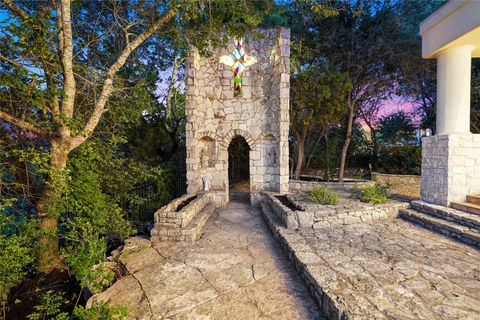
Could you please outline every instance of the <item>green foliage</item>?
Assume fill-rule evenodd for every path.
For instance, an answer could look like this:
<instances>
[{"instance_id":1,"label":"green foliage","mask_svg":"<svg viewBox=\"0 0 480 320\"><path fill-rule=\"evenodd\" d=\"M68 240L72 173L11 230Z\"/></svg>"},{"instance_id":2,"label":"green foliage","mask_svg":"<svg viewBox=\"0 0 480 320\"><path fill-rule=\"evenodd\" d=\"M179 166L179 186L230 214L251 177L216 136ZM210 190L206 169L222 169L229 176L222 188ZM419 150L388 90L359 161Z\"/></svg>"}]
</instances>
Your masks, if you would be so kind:
<instances>
[{"instance_id":1,"label":"green foliage","mask_svg":"<svg viewBox=\"0 0 480 320\"><path fill-rule=\"evenodd\" d=\"M398 144L409 142L415 138L415 127L412 119L408 114L403 111L398 111L398 112L385 116L380 119L380 125L379 132L381 141L387 144L393 145Z\"/></svg>"},{"instance_id":2,"label":"green foliage","mask_svg":"<svg viewBox=\"0 0 480 320\"><path fill-rule=\"evenodd\" d=\"M363 188L359 190L360 196L360 200L363 202L374 204L379 204L387 202L388 199L386 190L384 187L377 185L373 185L375 186L371 186Z\"/></svg>"},{"instance_id":3,"label":"green foliage","mask_svg":"<svg viewBox=\"0 0 480 320\"><path fill-rule=\"evenodd\" d=\"M129 314L128 309L124 306L110 306L102 302L97 302L88 309L82 306L76 305L71 315L69 312L62 311L62 307L68 302L64 296L64 292L55 292L50 290L45 292L41 296L41 300L40 304L34 307L35 311L28 316L28 320L68 320L72 319L81 320L125 320L129 319Z\"/></svg>"},{"instance_id":4,"label":"green foliage","mask_svg":"<svg viewBox=\"0 0 480 320\"><path fill-rule=\"evenodd\" d=\"M114 166L113 152L91 142L81 147L71 160L68 167L70 173L69 185L65 196L59 204L58 211L63 213L61 219L63 231L62 235L65 245L62 250L66 256L65 260L82 287L89 286L92 291L98 291L109 285L113 279L113 272L103 267L104 256L107 248L107 237L123 239L132 234L133 230L125 214L115 201L105 192L104 179L108 171L106 165L109 160ZM94 270L92 266L99 264Z\"/></svg>"},{"instance_id":5,"label":"green foliage","mask_svg":"<svg viewBox=\"0 0 480 320\"><path fill-rule=\"evenodd\" d=\"M70 320L70 315L66 312L61 312L61 306L65 303L63 293L59 292L55 293L52 291L48 291L43 293L41 297L41 304L35 306L35 312L28 316L28 320Z\"/></svg>"},{"instance_id":6,"label":"green foliage","mask_svg":"<svg viewBox=\"0 0 480 320\"><path fill-rule=\"evenodd\" d=\"M25 269L27 265L33 262L33 253L32 249L28 247L24 247L24 244L17 235L5 236L7 235L0 235L0 302L4 303L7 299L10 288L19 282L26 273Z\"/></svg>"},{"instance_id":7,"label":"green foliage","mask_svg":"<svg viewBox=\"0 0 480 320\"><path fill-rule=\"evenodd\" d=\"M305 143L314 130L317 137L320 138L326 136L329 129L339 123L347 110L346 95L352 86L347 74L337 72L332 68L326 65L301 65L292 78L292 95L290 112L291 126L291 131L295 139L299 149L294 153L296 156L296 168L295 177L298 179L304 161Z\"/></svg>"},{"instance_id":8,"label":"green foliage","mask_svg":"<svg viewBox=\"0 0 480 320\"><path fill-rule=\"evenodd\" d=\"M80 283L80 287L89 287L90 290L95 293L100 292L112 284L114 277L114 272L104 266L104 256L106 249L106 238L99 238L99 235L93 231L87 232L83 232L88 238L77 240L75 246L67 246L64 250L68 255L65 260L70 267L70 271Z\"/></svg>"},{"instance_id":9,"label":"green foliage","mask_svg":"<svg viewBox=\"0 0 480 320\"><path fill-rule=\"evenodd\" d=\"M471 128L473 133L480 133L480 59L472 59L472 83L471 106Z\"/></svg>"},{"instance_id":10,"label":"green foliage","mask_svg":"<svg viewBox=\"0 0 480 320\"><path fill-rule=\"evenodd\" d=\"M338 192L335 191L329 188L320 186L315 186L308 196L310 201L318 203L324 205L334 205L339 204L340 200Z\"/></svg>"},{"instance_id":11,"label":"green foliage","mask_svg":"<svg viewBox=\"0 0 480 320\"><path fill-rule=\"evenodd\" d=\"M123 306L117 306L115 307L109 306L104 303L99 302L94 304L91 308L87 309L82 306L76 307L74 311L74 317L80 320L125 320L129 319L129 313L127 308Z\"/></svg>"},{"instance_id":12,"label":"green foliage","mask_svg":"<svg viewBox=\"0 0 480 320\"><path fill-rule=\"evenodd\" d=\"M346 74L337 72L331 67L325 65L311 66L305 69L299 70L292 76L292 98L291 111L292 117L291 119L292 131L302 133L316 126L320 128L329 127L340 121L347 110L347 107L345 98L346 94L351 87L351 82Z\"/></svg>"},{"instance_id":13,"label":"green foliage","mask_svg":"<svg viewBox=\"0 0 480 320\"><path fill-rule=\"evenodd\" d=\"M421 172L421 168L422 156L421 147L413 146L392 146L390 147L381 147L379 155L379 172L383 173L394 174L408 174L419 175Z\"/></svg>"},{"instance_id":14,"label":"green foliage","mask_svg":"<svg viewBox=\"0 0 480 320\"><path fill-rule=\"evenodd\" d=\"M34 243L36 223L27 216L4 213L0 213L0 301L3 306L8 296L9 290L21 280L27 274L27 268L34 260Z\"/></svg>"}]
</instances>

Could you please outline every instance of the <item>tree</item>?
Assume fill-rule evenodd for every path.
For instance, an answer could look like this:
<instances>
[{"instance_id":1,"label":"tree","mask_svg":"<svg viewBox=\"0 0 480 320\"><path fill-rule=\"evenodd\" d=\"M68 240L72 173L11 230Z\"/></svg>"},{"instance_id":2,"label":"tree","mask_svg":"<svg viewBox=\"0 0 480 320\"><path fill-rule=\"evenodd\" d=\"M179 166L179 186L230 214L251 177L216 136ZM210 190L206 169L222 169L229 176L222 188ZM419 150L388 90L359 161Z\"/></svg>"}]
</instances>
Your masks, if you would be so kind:
<instances>
[{"instance_id":1,"label":"tree","mask_svg":"<svg viewBox=\"0 0 480 320\"><path fill-rule=\"evenodd\" d=\"M305 142L315 127L317 133L322 131L320 138L326 136L329 128L339 121L346 110L345 97L346 93L350 90L351 84L346 74L337 72L325 66L318 66L312 65L296 71L292 78L291 122L291 129L297 143L297 154L295 175L295 179L299 179L305 158Z\"/></svg>"},{"instance_id":2,"label":"tree","mask_svg":"<svg viewBox=\"0 0 480 320\"><path fill-rule=\"evenodd\" d=\"M473 133L480 134L480 59L474 59L472 65L472 90L471 113L471 128Z\"/></svg>"},{"instance_id":3,"label":"tree","mask_svg":"<svg viewBox=\"0 0 480 320\"><path fill-rule=\"evenodd\" d=\"M352 128L361 106L367 101L372 99L381 100L390 99L397 89L400 80L406 73L400 72L401 68L414 55L421 57L420 51L414 51L420 47L417 36L419 20L415 26L415 33L413 33L413 21L417 21L413 16L414 8L421 6L417 2L407 1L376 1L357 0L355 1L339 1L332 4L336 11L331 14L306 10L305 24L318 36L318 45L315 49L318 55L323 56L329 63L340 71L347 72L352 82L352 88L347 96L348 114L345 120L345 137L340 158L339 169L339 181L342 181L352 134ZM435 1L424 1L431 4L428 8L432 8ZM406 17L407 12L410 16Z\"/></svg>"},{"instance_id":4,"label":"tree","mask_svg":"<svg viewBox=\"0 0 480 320\"><path fill-rule=\"evenodd\" d=\"M414 125L411 117L403 111L398 111L398 112L388 115L382 117L379 122L379 131L380 139L385 143L390 145L394 145L407 143L411 141L415 138L415 125Z\"/></svg>"},{"instance_id":5,"label":"tree","mask_svg":"<svg viewBox=\"0 0 480 320\"><path fill-rule=\"evenodd\" d=\"M360 118L368 127L370 131L370 135L372 143L372 171L378 171L379 164L378 161L378 157L380 146L378 139L379 120L379 114L382 108L382 102L376 99L372 99L363 102L359 109L359 114Z\"/></svg>"},{"instance_id":6,"label":"tree","mask_svg":"<svg viewBox=\"0 0 480 320\"><path fill-rule=\"evenodd\" d=\"M36 204L40 228L38 267L45 272L59 266L57 235L58 215L57 205L63 194L67 179L67 162L72 152L91 138L110 107L109 100L113 95L121 96L123 90L135 81L134 75L128 78L122 70L143 46L146 53L151 51L153 39L165 38L180 32L202 49L218 40L209 35L218 32L221 26L230 34L236 30L247 30L242 26L257 25L268 8L270 1L260 1L251 6L243 6L232 0L217 1L207 6L200 2L188 1L73 1L68 0L48 1L24 1L2 0L2 6L8 9L9 15L0 34L0 89L0 119L38 138L48 151L48 169L44 173L45 181L41 195ZM137 57L130 70L143 59Z\"/></svg>"},{"instance_id":7,"label":"tree","mask_svg":"<svg viewBox=\"0 0 480 320\"><path fill-rule=\"evenodd\" d=\"M139 22L129 22L125 15L123 21L118 20L119 26L124 28L124 43L112 63L91 69L79 59L75 60L74 56L88 56L90 47L100 44L104 30L97 33L98 39L79 37L78 41L74 41L74 37L76 24L72 23L72 3L68 0L56 2L51 6L41 2L28 7L22 7L8 0L2 2L16 18L12 18L8 33L4 39L6 46L1 54L2 60L12 65L7 69L19 72L29 80L31 93L44 93L44 99L34 102L42 105L31 106L28 100L22 107L17 105L11 100L9 109L0 110L0 119L11 123L44 139L48 143L50 150L50 169L41 197L36 205L42 233L39 242L39 269L47 271L59 265L57 237L58 214L52 210L61 197L61 191L65 183L64 171L70 153L90 137L107 109L107 102L114 88L113 83L116 75L133 51L160 28L166 25L176 13L175 7L166 7L151 11L154 15L145 17L142 28ZM79 116L81 106L76 104L77 88L91 85L90 79L95 80L100 79L101 87L95 95L90 111ZM111 15L120 20L122 12L113 6ZM32 114L22 117L19 112ZM99 23L98 28L106 26ZM39 115L38 108L44 113ZM38 109L32 112L31 107ZM6 90L4 98L10 90ZM87 9L79 14L85 14ZM43 91L42 85L47 87Z\"/></svg>"},{"instance_id":8,"label":"tree","mask_svg":"<svg viewBox=\"0 0 480 320\"><path fill-rule=\"evenodd\" d=\"M436 63L435 59L423 59L421 52L422 41L419 31L419 24L447 1L443 0L436 1L428 0L421 0L414 2L406 0L402 0L397 4L399 15L403 21L401 27L402 32L409 36L409 43L404 45L401 49L403 53L404 57L397 61L398 75L396 94L404 99L405 101L413 103L416 107L415 114L422 119L420 124L422 128L429 128L435 130L436 87Z\"/></svg>"}]
</instances>

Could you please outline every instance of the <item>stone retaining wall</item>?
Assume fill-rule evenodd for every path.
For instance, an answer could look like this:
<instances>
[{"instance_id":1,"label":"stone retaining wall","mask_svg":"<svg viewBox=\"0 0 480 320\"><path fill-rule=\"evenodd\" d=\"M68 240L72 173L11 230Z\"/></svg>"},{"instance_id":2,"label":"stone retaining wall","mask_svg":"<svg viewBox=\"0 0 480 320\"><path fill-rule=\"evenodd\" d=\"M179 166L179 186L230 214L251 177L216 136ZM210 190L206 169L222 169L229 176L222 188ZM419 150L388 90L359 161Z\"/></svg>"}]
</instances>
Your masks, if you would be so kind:
<instances>
[{"instance_id":1,"label":"stone retaining wall","mask_svg":"<svg viewBox=\"0 0 480 320\"><path fill-rule=\"evenodd\" d=\"M409 199L419 199L420 197L421 175L408 175L388 174L384 174L372 172L372 180L379 184L387 187L387 190L390 194L398 196Z\"/></svg>"},{"instance_id":2,"label":"stone retaining wall","mask_svg":"<svg viewBox=\"0 0 480 320\"><path fill-rule=\"evenodd\" d=\"M268 193L261 193L261 198L260 202L265 202L271 209L277 218L287 229L312 228L316 229L337 224L352 224L384 219L391 219L396 217L400 209L408 208L409 204L406 202L390 201L383 204L376 204L360 203L344 205L324 205L301 203L296 201L291 197L288 198L293 202L295 206L302 208L302 211L298 210L292 210L281 202L274 194Z\"/></svg>"},{"instance_id":3,"label":"stone retaining wall","mask_svg":"<svg viewBox=\"0 0 480 320\"><path fill-rule=\"evenodd\" d=\"M323 208L314 211L313 223L312 227L315 229L342 224L345 225L366 222L370 222L375 220L390 219L397 217L400 209L408 208L409 204L406 202L399 202L393 201L382 204L373 204L359 203L357 207L348 206L344 207L340 206L322 206Z\"/></svg>"},{"instance_id":4,"label":"stone retaining wall","mask_svg":"<svg viewBox=\"0 0 480 320\"><path fill-rule=\"evenodd\" d=\"M158 210L154 215L154 219L156 226L158 223L161 227L170 228L179 228L186 227L200 210L202 210L211 200L209 194L201 194L197 195L193 194L189 194L176 199L167 205ZM187 200L191 197L196 197L197 197L186 206L176 213L176 209L182 202Z\"/></svg>"},{"instance_id":5,"label":"stone retaining wall","mask_svg":"<svg viewBox=\"0 0 480 320\"><path fill-rule=\"evenodd\" d=\"M289 180L289 188L290 192L307 192L312 191L315 186L321 186L336 190L344 190L346 191L361 187L364 187L374 185L374 181L365 180L361 180L350 182L342 182L344 183L336 182L329 182L311 181L293 180Z\"/></svg>"},{"instance_id":6,"label":"stone retaining wall","mask_svg":"<svg viewBox=\"0 0 480 320\"><path fill-rule=\"evenodd\" d=\"M267 224L272 231L273 235L279 242L287 254L288 257L306 285L309 289L318 304L322 309L328 319L340 319L344 320L349 319L348 315L344 312L345 306L345 302L338 296L332 296L323 290L321 285L317 279L322 277L319 277L315 274L317 270L309 268L307 263L312 261L312 259L315 255L308 246L304 246L302 237L293 230L286 229L278 224L274 215L267 210L263 210L265 202L261 210Z\"/></svg>"},{"instance_id":7,"label":"stone retaining wall","mask_svg":"<svg viewBox=\"0 0 480 320\"><path fill-rule=\"evenodd\" d=\"M261 197L261 202L265 202L271 209L276 216L282 223L285 226L289 229L296 229L300 227L311 227L312 225L309 220L313 220L313 214L301 211L294 211L282 204L273 194L265 193L260 193ZM303 219L304 212L308 219Z\"/></svg>"},{"instance_id":8,"label":"stone retaining wall","mask_svg":"<svg viewBox=\"0 0 480 320\"><path fill-rule=\"evenodd\" d=\"M201 227L193 230L189 227L192 222L203 209L210 204L215 203L215 193L201 193L199 194L187 194L176 199L160 209L154 214L155 225L151 232L151 241L155 242L164 241L185 241L191 239L196 239L197 233L201 232ZM190 198L196 196L196 198L178 212L176 211L177 207Z\"/></svg>"}]
</instances>

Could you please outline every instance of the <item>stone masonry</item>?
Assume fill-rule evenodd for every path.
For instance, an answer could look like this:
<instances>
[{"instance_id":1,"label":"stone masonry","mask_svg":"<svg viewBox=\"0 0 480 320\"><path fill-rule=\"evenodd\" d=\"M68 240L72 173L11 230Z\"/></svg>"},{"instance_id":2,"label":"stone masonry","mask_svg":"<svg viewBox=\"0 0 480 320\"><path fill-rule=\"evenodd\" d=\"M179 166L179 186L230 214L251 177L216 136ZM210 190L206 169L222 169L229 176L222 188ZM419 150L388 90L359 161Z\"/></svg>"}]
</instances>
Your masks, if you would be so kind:
<instances>
[{"instance_id":1,"label":"stone masonry","mask_svg":"<svg viewBox=\"0 0 480 320\"><path fill-rule=\"evenodd\" d=\"M170 241L194 241L200 237L203 231L203 227L207 221L214 212L216 208L214 201L214 193L200 193L196 195L188 194L174 200L154 213L155 225L151 232L151 242ZM190 202L182 208L178 207L188 200Z\"/></svg>"},{"instance_id":2,"label":"stone masonry","mask_svg":"<svg viewBox=\"0 0 480 320\"><path fill-rule=\"evenodd\" d=\"M228 66L219 62L220 57L230 53L234 50L233 38L226 48L215 49L211 57L201 56L198 50L193 47L186 60L187 75L186 104L187 126L186 124L187 172L188 193L194 193L204 190L205 179L210 190L224 194L224 199L218 201L223 204L228 202L229 183L228 178L228 148L232 139L237 136L243 137L250 147L249 155L250 177L250 191L254 193L264 190L283 192L288 192L288 173L289 151L288 143L289 123L289 87L290 69L289 65L290 45L290 29L278 28L255 31L258 36L248 35L244 41L244 45L248 54L255 56L258 62L244 71L242 94L234 98L233 85L233 73Z\"/></svg>"},{"instance_id":3,"label":"stone masonry","mask_svg":"<svg viewBox=\"0 0 480 320\"><path fill-rule=\"evenodd\" d=\"M263 210L271 211L282 225L288 229L310 228L317 229L339 225L344 225L376 221L377 220L392 219L396 217L401 209L409 208L408 202L401 202L393 200L383 204L374 204L355 202L337 205L321 205L305 201L298 201L292 194L285 197L299 210L293 210L283 204L275 195L268 193L261 193L260 206Z\"/></svg>"},{"instance_id":4,"label":"stone masonry","mask_svg":"<svg viewBox=\"0 0 480 320\"><path fill-rule=\"evenodd\" d=\"M466 133L464 134L452 134L440 135L424 138L422 145L422 165L421 188L421 200L431 203L447 206L453 201L464 201L467 194L480 194L480 134L474 134Z\"/></svg>"}]
</instances>

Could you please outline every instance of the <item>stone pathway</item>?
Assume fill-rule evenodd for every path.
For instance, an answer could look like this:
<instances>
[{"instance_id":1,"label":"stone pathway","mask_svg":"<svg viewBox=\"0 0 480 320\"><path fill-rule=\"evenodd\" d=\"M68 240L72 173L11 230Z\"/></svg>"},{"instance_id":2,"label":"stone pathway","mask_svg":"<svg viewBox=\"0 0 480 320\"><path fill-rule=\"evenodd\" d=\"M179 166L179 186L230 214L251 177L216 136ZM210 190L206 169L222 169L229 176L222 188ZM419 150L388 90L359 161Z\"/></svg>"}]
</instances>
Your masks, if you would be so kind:
<instances>
[{"instance_id":1,"label":"stone pathway","mask_svg":"<svg viewBox=\"0 0 480 320\"><path fill-rule=\"evenodd\" d=\"M194 243L160 244L153 248L148 240L134 238L126 244L121 260L132 275L121 279L103 293L96 296L94 300L108 300L112 304L119 304L122 290L136 319L265 319L324 319L322 313L276 241L258 212L250 209L246 203L236 201L229 204L227 208L219 209L206 225L204 235Z\"/></svg>"},{"instance_id":2,"label":"stone pathway","mask_svg":"<svg viewBox=\"0 0 480 320\"><path fill-rule=\"evenodd\" d=\"M480 319L480 251L397 219L347 225L341 225L315 230L311 229L289 230L277 226L273 227L291 252L297 267L314 288L321 288L320 295L323 304L330 315L346 314L349 319L413 319L438 320L449 319L476 320Z\"/></svg>"}]
</instances>

